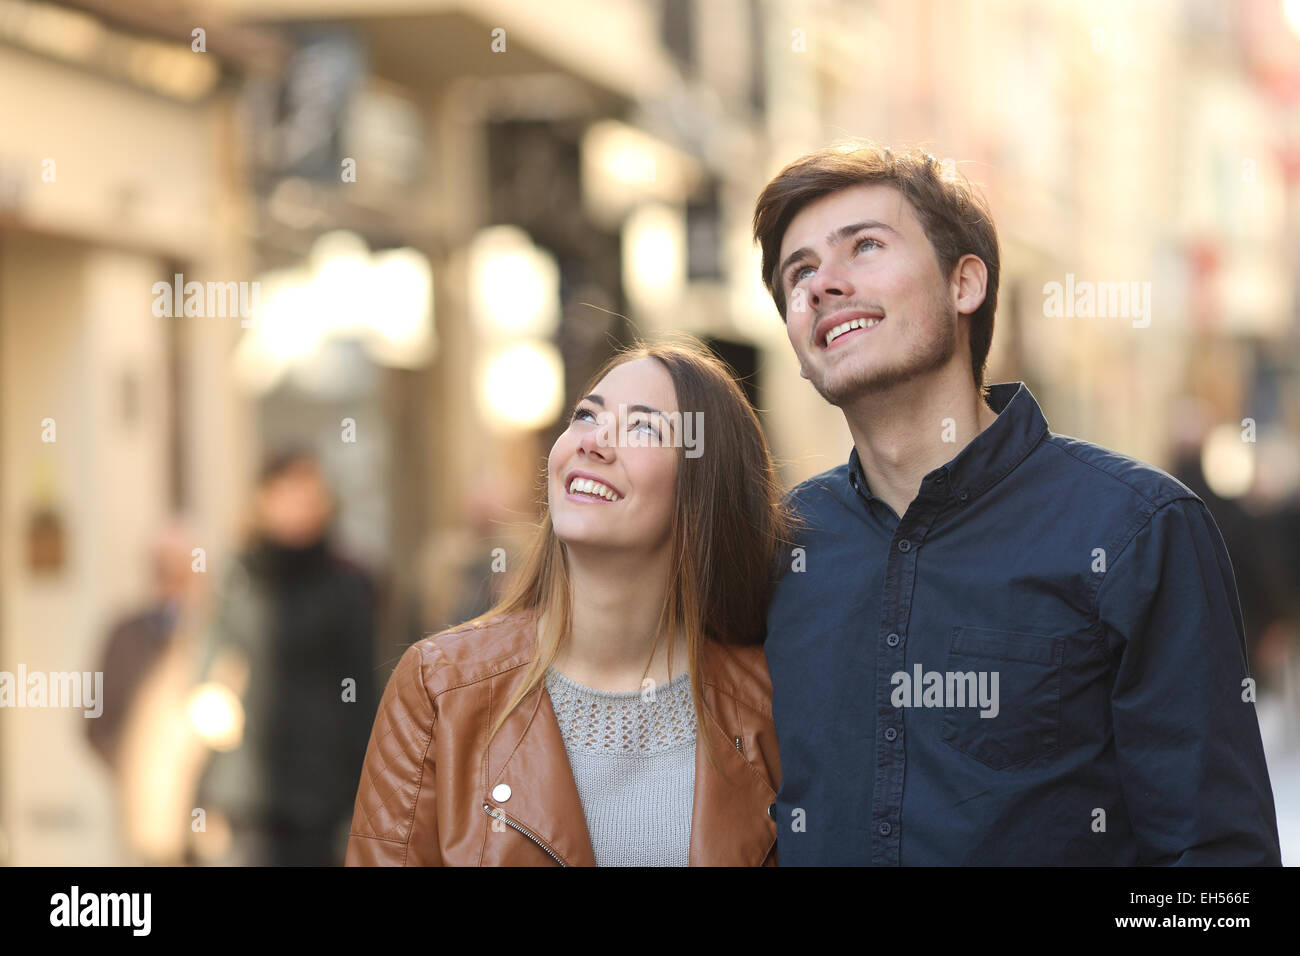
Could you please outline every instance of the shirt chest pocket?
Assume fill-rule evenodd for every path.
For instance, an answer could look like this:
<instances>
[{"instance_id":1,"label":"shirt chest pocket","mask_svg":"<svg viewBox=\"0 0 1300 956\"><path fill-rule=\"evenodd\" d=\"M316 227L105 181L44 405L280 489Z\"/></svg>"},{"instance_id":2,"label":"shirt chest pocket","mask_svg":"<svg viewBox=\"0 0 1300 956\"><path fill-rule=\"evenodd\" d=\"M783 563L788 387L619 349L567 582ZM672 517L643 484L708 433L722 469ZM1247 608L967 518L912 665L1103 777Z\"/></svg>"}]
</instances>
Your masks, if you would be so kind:
<instances>
[{"instance_id":1,"label":"shirt chest pocket","mask_svg":"<svg viewBox=\"0 0 1300 956\"><path fill-rule=\"evenodd\" d=\"M997 771L1055 753L1060 745L1062 663L1065 641L1059 637L976 627L954 627L950 638L945 679L976 693L966 706L947 706L940 735L946 744Z\"/></svg>"}]
</instances>

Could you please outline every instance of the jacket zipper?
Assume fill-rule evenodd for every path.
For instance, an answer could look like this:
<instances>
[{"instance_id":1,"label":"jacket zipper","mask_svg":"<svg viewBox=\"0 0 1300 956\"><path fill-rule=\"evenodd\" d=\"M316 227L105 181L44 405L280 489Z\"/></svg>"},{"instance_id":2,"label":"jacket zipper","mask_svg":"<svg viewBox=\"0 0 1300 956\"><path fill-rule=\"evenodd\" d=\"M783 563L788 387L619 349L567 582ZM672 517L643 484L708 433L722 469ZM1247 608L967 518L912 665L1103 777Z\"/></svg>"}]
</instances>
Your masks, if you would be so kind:
<instances>
[{"instance_id":1,"label":"jacket zipper","mask_svg":"<svg viewBox=\"0 0 1300 956\"><path fill-rule=\"evenodd\" d=\"M502 811L493 809L490 804L485 803L482 808L488 815L504 823L534 842L562 867L567 865L551 848L525 828L509 819Z\"/></svg>"}]
</instances>

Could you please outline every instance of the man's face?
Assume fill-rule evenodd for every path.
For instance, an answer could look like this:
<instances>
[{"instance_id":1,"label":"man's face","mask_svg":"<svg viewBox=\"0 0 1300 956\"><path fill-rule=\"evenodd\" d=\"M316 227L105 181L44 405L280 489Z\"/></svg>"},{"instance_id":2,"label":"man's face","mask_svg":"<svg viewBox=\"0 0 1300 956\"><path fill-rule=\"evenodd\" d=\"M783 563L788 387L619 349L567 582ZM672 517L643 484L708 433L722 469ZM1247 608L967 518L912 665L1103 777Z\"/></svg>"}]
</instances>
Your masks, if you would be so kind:
<instances>
[{"instance_id":1,"label":"man's face","mask_svg":"<svg viewBox=\"0 0 1300 956\"><path fill-rule=\"evenodd\" d=\"M332 508L331 494L320 470L312 461L303 461L294 465L263 485L258 494L258 508L260 525L265 535L277 543L290 547L304 547L314 543L326 532Z\"/></svg>"},{"instance_id":2,"label":"man's face","mask_svg":"<svg viewBox=\"0 0 1300 956\"><path fill-rule=\"evenodd\" d=\"M940 368L953 359L957 346L957 313L954 288L941 270L931 244L913 208L898 189L883 183L847 187L808 204L793 217L782 240L779 262L787 309L787 334L801 364L802 373L828 402L838 406Z\"/></svg>"}]
</instances>

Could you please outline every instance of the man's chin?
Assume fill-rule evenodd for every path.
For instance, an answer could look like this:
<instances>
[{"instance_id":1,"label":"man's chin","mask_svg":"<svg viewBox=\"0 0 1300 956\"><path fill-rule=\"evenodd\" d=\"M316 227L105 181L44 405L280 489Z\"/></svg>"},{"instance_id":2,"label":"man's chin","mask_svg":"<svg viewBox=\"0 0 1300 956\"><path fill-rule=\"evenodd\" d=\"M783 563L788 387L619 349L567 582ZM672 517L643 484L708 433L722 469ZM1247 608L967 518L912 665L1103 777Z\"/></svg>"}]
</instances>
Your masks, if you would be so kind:
<instances>
[{"instance_id":1,"label":"man's chin","mask_svg":"<svg viewBox=\"0 0 1300 956\"><path fill-rule=\"evenodd\" d=\"M863 398L886 391L907 380L910 376L906 370L892 369L859 369L847 374L837 374L813 379L813 385L818 392L831 406L842 407L852 404Z\"/></svg>"}]
</instances>

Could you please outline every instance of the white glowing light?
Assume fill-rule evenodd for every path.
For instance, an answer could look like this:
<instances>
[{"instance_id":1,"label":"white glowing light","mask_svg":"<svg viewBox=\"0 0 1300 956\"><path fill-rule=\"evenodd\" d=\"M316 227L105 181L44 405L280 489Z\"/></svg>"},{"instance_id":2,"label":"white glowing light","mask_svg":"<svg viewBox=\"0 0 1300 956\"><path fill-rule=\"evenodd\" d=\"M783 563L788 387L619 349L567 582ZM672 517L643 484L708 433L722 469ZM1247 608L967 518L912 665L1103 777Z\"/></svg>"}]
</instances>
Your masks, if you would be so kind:
<instances>
[{"instance_id":1,"label":"white glowing light","mask_svg":"<svg viewBox=\"0 0 1300 956\"><path fill-rule=\"evenodd\" d=\"M485 417L490 426L499 431L528 430L545 427L555 421L562 409L564 390L564 372L562 358L555 346L545 342L530 342L511 347L487 357L479 376L479 401Z\"/></svg>"},{"instance_id":2,"label":"white glowing light","mask_svg":"<svg viewBox=\"0 0 1300 956\"><path fill-rule=\"evenodd\" d=\"M476 236L469 249L469 278L474 319L481 332L488 336L519 336L544 337L552 335L559 324L559 271L552 255L534 245L527 233L515 226L496 226L482 231Z\"/></svg>"},{"instance_id":3,"label":"white glowing light","mask_svg":"<svg viewBox=\"0 0 1300 956\"><path fill-rule=\"evenodd\" d=\"M686 239L684 218L679 210L656 204L641 207L630 216L624 230L623 253L623 278L629 297L636 306L653 311L670 307L678 301L685 284Z\"/></svg>"},{"instance_id":4,"label":"white glowing light","mask_svg":"<svg viewBox=\"0 0 1300 956\"><path fill-rule=\"evenodd\" d=\"M404 248L372 254L361 237L344 230L324 234L313 246L308 263L300 268L274 271L260 276L260 304L235 352L235 373L244 386L256 392L268 391L290 371L312 363L329 340L360 339L372 361L392 367L415 368L429 362L436 344L433 322L433 274L427 258L414 249Z\"/></svg>"},{"instance_id":5,"label":"white glowing light","mask_svg":"<svg viewBox=\"0 0 1300 956\"><path fill-rule=\"evenodd\" d=\"M1300 37L1300 0L1283 0L1282 9L1284 17L1291 31Z\"/></svg>"},{"instance_id":6,"label":"white glowing light","mask_svg":"<svg viewBox=\"0 0 1300 956\"><path fill-rule=\"evenodd\" d=\"M370 336L368 347L372 355L379 361L390 366L410 368L425 364L431 357L435 346L434 329L428 318L432 310L432 273L428 259L413 249L398 249L375 255L372 260L371 272L374 292L368 313Z\"/></svg>"},{"instance_id":7,"label":"white glowing light","mask_svg":"<svg viewBox=\"0 0 1300 956\"><path fill-rule=\"evenodd\" d=\"M198 686L191 695L187 707L187 714L191 725L198 736L209 746L218 751L228 751L237 748L242 738L244 715L242 706L237 696L227 687L219 683L211 682Z\"/></svg>"},{"instance_id":8,"label":"white glowing light","mask_svg":"<svg viewBox=\"0 0 1300 956\"><path fill-rule=\"evenodd\" d=\"M702 179L702 170L694 158L642 130L615 120L604 120L593 124L585 131L581 146L581 174L584 206L598 221L613 226L636 206L646 202L672 202L691 192Z\"/></svg>"},{"instance_id":9,"label":"white glowing light","mask_svg":"<svg viewBox=\"0 0 1300 956\"><path fill-rule=\"evenodd\" d=\"M1255 467L1254 444L1243 440L1240 428L1233 425L1220 425L1210 431L1204 442L1201 459L1202 469L1206 481L1213 492L1223 499L1237 498L1250 489L1254 481Z\"/></svg>"}]
</instances>

